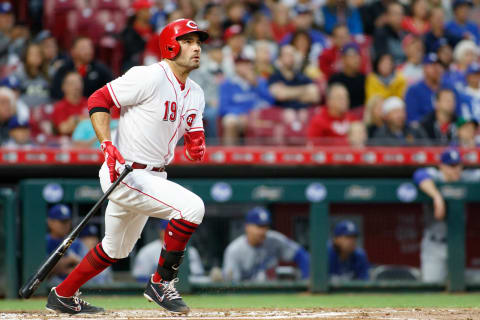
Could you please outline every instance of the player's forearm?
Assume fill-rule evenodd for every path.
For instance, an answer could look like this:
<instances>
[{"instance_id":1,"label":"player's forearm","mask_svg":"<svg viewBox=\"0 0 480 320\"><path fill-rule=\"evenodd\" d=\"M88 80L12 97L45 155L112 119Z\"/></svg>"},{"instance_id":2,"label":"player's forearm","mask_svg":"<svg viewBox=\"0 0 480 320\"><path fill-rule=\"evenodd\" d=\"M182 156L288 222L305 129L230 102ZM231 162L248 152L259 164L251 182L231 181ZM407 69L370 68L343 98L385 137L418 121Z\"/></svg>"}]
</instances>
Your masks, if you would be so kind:
<instances>
[{"instance_id":1,"label":"player's forearm","mask_svg":"<svg viewBox=\"0 0 480 320\"><path fill-rule=\"evenodd\" d=\"M100 142L101 143L106 140L111 140L110 123L110 114L106 112L96 112L92 114L90 118L97 137Z\"/></svg>"},{"instance_id":2,"label":"player's forearm","mask_svg":"<svg viewBox=\"0 0 480 320\"><path fill-rule=\"evenodd\" d=\"M434 198L440 196L441 196L441 194L432 179L425 179L419 184L419 188L429 196L432 198Z\"/></svg>"},{"instance_id":3,"label":"player's forearm","mask_svg":"<svg viewBox=\"0 0 480 320\"><path fill-rule=\"evenodd\" d=\"M106 86L104 86L97 90L89 97L88 102L88 107L91 121L94 129L96 133L98 139L101 143L105 140L111 140L110 129L110 109L114 107L114 103Z\"/></svg>"}]
</instances>

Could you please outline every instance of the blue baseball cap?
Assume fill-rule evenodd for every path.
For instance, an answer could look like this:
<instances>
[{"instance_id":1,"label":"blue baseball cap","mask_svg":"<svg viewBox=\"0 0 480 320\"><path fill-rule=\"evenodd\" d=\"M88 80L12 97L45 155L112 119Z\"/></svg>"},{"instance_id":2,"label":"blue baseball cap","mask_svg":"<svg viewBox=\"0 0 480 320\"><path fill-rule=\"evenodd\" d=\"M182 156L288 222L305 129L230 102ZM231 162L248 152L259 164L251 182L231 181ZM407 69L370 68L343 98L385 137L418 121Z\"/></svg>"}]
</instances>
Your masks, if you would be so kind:
<instances>
[{"instance_id":1,"label":"blue baseball cap","mask_svg":"<svg viewBox=\"0 0 480 320\"><path fill-rule=\"evenodd\" d=\"M453 3L452 7L454 11L457 7L458 7L462 5L467 5L471 7L473 7L473 2L470 0L455 0Z\"/></svg>"},{"instance_id":2,"label":"blue baseball cap","mask_svg":"<svg viewBox=\"0 0 480 320\"><path fill-rule=\"evenodd\" d=\"M448 165L457 165L461 163L462 161L461 155L460 154L458 150L454 149L447 149L442 153L440 158L441 162L442 163Z\"/></svg>"},{"instance_id":3,"label":"blue baseball cap","mask_svg":"<svg viewBox=\"0 0 480 320\"><path fill-rule=\"evenodd\" d=\"M81 231L79 235L80 238L90 236L97 236L99 230L97 226L93 224L89 224L83 229Z\"/></svg>"},{"instance_id":4,"label":"blue baseball cap","mask_svg":"<svg viewBox=\"0 0 480 320\"><path fill-rule=\"evenodd\" d=\"M0 87L7 87L13 90L18 90L20 87L20 82L19 80L16 76L12 75L11 75L4 78L0 81Z\"/></svg>"},{"instance_id":5,"label":"blue baseball cap","mask_svg":"<svg viewBox=\"0 0 480 320\"><path fill-rule=\"evenodd\" d=\"M425 65L430 64L439 63L438 57L436 53L428 53L430 54L426 54L423 59L423 64Z\"/></svg>"},{"instance_id":6,"label":"blue baseball cap","mask_svg":"<svg viewBox=\"0 0 480 320\"><path fill-rule=\"evenodd\" d=\"M358 54L360 54L360 49L358 45L354 42L351 42L347 44L341 49L341 54L344 55L353 50Z\"/></svg>"},{"instance_id":7,"label":"blue baseball cap","mask_svg":"<svg viewBox=\"0 0 480 320\"><path fill-rule=\"evenodd\" d=\"M12 6L10 2L0 2L0 14L11 13L12 11Z\"/></svg>"},{"instance_id":8,"label":"blue baseball cap","mask_svg":"<svg viewBox=\"0 0 480 320\"><path fill-rule=\"evenodd\" d=\"M439 49L445 46L450 46L450 43L449 43L447 38L443 37L441 38L439 38L435 43L433 49L434 52L438 52Z\"/></svg>"},{"instance_id":9,"label":"blue baseball cap","mask_svg":"<svg viewBox=\"0 0 480 320\"><path fill-rule=\"evenodd\" d=\"M27 121L22 121L16 116L14 116L8 121L7 126L9 130L10 130L18 128L27 128L29 127L29 123L27 119Z\"/></svg>"},{"instance_id":10,"label":"blue baseball cap","mask_svg":"<svg viewBox=\"0 0 480 320\"><path fill-rule=\"evenodd\" d=\"M342 220L335 225L334 231L334 235L335 237L342 236L358 236L359 232L356 226L352 221L348 220Z\"/></svg>"},{"instance_id":11,"label":"blue baseball cap","mask_svg":"<svg viewBox=\"0 0 480 320\"><path fill-rule=\"evenodd\" d=\"M63 204L56 204L48 210L48 218L58 220L67 220L72 218L71 209L67 206Z\"/></svg>"},{"instance_id":12,"label":"blue baseball cap","mask_svg":"<svg viewBox=\"0 0 480 320\"><path fill-rule=\"evenodd\" d=\"M473 74L475 74L480 73L480 64L476 62L472 62L468 67L466 71L466 76Z\"/></svg>"},{"instance_id":13,"label":"blue baseball cap","mask_svg":"<svg viewBox=\"0 0 480 320\"><path fill-rule=\"evenodd\" d=\"M246 223L249 224L253 224L261 226L267 226L271 224L271 220L270 213L266 208L262 207L256 207L247 212L246 217Z\"/></svg>"}]
</instances>

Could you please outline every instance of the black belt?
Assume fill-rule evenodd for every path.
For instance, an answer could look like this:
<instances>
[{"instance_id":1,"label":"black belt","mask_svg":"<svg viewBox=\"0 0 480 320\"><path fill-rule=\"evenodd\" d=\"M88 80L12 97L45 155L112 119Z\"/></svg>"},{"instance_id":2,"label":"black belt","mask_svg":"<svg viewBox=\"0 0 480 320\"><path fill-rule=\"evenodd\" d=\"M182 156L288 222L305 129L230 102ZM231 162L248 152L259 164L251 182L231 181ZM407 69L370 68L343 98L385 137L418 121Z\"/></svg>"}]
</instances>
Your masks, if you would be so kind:
<instances>
[{"instance_id":1,"label":"black belt","mask_svg":"<svg viewBox=\"0 0 480 320\"><path fill-rule=\"evenodd\" d=\"M146 169L148 167L147 165L135 162L134 161L131 165L132 168L135 169ZM152 171L159 172L163 172L165 171L165 167L153 167L149 170Z\"/></svg>"}]
</instances>

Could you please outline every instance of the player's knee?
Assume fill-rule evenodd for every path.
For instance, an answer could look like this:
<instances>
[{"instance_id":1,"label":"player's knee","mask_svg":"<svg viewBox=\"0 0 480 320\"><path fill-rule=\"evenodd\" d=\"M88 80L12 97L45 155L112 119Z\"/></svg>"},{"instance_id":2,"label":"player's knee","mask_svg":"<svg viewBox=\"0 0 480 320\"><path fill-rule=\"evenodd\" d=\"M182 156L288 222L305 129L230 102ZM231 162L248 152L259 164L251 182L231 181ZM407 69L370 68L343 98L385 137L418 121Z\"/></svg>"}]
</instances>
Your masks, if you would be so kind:
<instances>
[{"instance_id":1,"label":"player's knee","mask_svg":"<svg viewBox=\"0 0 480 320\"><path fill-rule=\"evenodd\" d=\"M102 246L105 252L110 258L115 259L122 259L128 257L129 254L133 248L133 244L132 246L123 246L123 247L116 241L114 241L110 239L107 238L109 237L105 237L102 241Z\"/></svg>"},{"instance_id":2,"label":"player's knee","mask_svg":"<svg viewBox=\"0 0 480 320\"><path fill-rule=\"evenodd\" d=\"M199 196L195 195L190 199L191 212L190 213L186 219L193 223L198 224L202 222L205 212L205 206L203 201Z\"/></svg>"}]
</instances>

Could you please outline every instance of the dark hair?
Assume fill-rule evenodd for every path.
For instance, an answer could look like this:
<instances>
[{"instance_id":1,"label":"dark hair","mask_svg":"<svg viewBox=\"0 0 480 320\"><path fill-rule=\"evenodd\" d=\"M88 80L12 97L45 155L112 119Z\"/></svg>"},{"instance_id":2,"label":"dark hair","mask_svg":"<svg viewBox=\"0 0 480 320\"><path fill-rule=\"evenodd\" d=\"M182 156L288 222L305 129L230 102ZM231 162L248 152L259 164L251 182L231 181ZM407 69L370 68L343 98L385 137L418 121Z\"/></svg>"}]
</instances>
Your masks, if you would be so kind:
<instances>
[{"instance_id":1,"label":"dark hair","mask_svg":"<svg viewBox=\"0 0 480 320\"><path fill-rule=\"evenodd\" d=\"M46 63L44 58L43 57L43 53L41 47L42 46L38 43L33 42L29 42L23 51L21 59L23 63L25 73L30 77L34 77L38 75L40 75L47 79L48 79L48 63ZM33 74L27 63L29 49L34 46L38 46L40 50L40 54L42 55L42 63L40 67L39 68L39 73L37 74Z\"/></svg>"},{"instance_id":2,"label":"dark hair","mask_svg":"<svg viewBox=\"0 0 480 320\"><path fill-rule=\"evenodd\" d=\"M453 89L446 87L442 87L435 93L435 97L436 101L440 100L442 94L448 92L454 95L455 97L455 93Z\"/></svg>"},{"instance_id":3,"label":"dark hair","mask_svg":"<svg viewBox=\"0 0 480 320\"><path fill-rule=\"evenodd\" d=\"M299 37L304 36L308 39L309 44L309 48L308 52L310 52L310 49L312 45L312 39L310 35L307 31L303 30L298 30L293 33L292 38L290 42L291 45L294 46L294 43Z\"/></svg>"},{"instance_id":4,"label":"dark hair","mask_svg":"<svg viewBox=\"0 0 480 320\"><path fill-rule=\"evenodd\" d=\"M62 86L63 86L68 76L69 77L71 75L78 75L82 80L83 83L83 79L81 75L76 71L70 71L66 73L62 80Z\"/></svg>"},{"instance_id":5,"label":"dark hair","mask_svg":"<svg viewBox=\"0 0 480 320\"><path fill-rule=\"evenodd\" d=\"M92 42L91 38L90 38L86 36L79 36L75 38L72 42L71 49L73 49L77 44L79 42L83 40L88 40Z\"/></svg>"},{"instance_id":6,"label":"dark hair","mask_svg":"<svg viewBox=\"0 0 480 320\"><path fill-rule=\"evenodd\" d=\"M332 30L331 35L333 35L338 29L342 28L346 28L348 31L349 29L347 25L342 23L339 23L335 25Z\"/></svg>"},{"instance_id":7,"label":"dark hair","mask_svg":"<svg viewBox=\"0 0 480 320\"><path fill-rule=\"evenodd\" d=\"M374 60L373 65L373 70L377 75L379 72L379 65L382 59L387 56L391 59L394 65L394 68L392 69L395 69L395 62L392 54L388 53L381 53L383 54L379 54Z\"/></svg>"}]
</instances>

